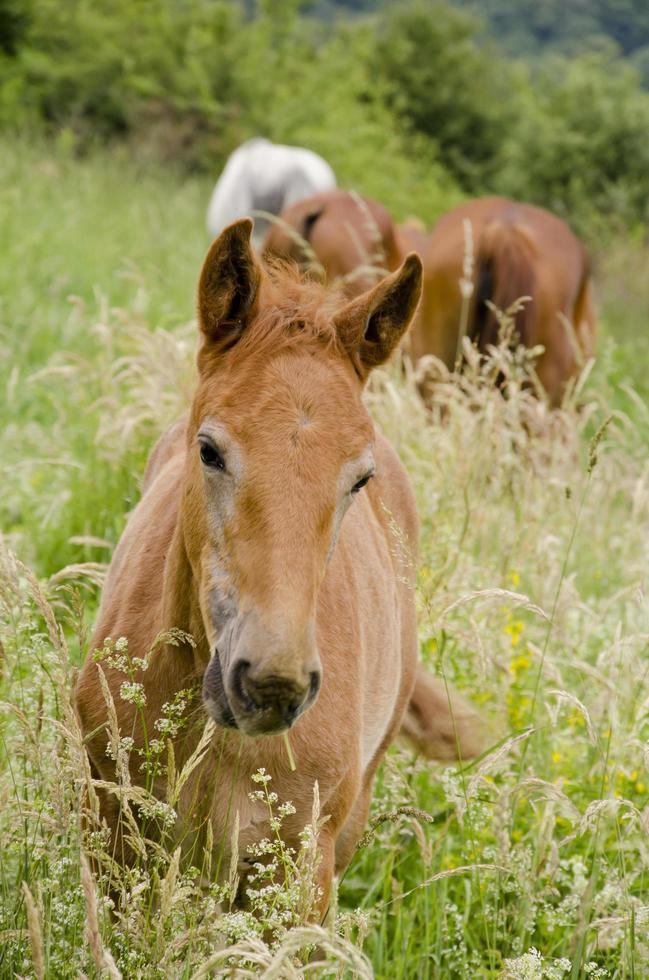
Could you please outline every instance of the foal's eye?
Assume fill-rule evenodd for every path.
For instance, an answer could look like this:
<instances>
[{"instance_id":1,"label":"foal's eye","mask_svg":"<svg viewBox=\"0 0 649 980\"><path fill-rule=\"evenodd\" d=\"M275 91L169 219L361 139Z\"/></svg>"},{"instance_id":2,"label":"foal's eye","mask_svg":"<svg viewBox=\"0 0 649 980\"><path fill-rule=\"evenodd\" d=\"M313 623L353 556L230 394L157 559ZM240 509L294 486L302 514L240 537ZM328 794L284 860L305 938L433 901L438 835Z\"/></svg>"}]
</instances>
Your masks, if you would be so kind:
<instances>
[{"instance_id":1,"label":"foal's eye","mask_svg":"<svg viewBox=\"0 0 649 980\"><path fill-rule=\"evenodd\" d=\"M365 487L370 480L374 476L374 472L370 472L363 477L352 487L351 492L352 494L356 494L364 487Z\"/></svg>"},{"instance_id":2,"label":"foal's eye","mask_svg":"<svg viewBox=\"0 0 649 980\"><path fill-rule=\"evenodd\" d=\"M202 462L205 466L223 471L225 468L225 461L215 446L207 442L200 442L200 457Z\"/></svg>"}]
</instances>

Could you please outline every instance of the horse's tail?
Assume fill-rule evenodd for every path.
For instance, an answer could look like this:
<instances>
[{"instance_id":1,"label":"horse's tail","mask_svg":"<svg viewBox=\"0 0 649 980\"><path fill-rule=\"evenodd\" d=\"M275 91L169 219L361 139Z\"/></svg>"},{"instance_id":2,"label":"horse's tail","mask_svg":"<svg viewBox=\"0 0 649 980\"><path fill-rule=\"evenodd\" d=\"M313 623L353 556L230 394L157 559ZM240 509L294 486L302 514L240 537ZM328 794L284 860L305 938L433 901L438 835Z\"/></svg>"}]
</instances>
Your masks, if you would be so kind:
<instances>
[{"instance_id":1,"label":"horse's tail","mask_svg":"<svg viewBox=\"0 0 649 980\"><path fill-rule=\"evenodd\" d=\"M499 324L497 316L487 304L488 300L498 311L505 312L520 298L533 296L535 289L535 276L534 267L536 251L531 232L523 225L511 220L497 218L490 222L484 229L479 239L476 263L476 287L472 321L468 328L468 335L483 353L489 345L497 345L499 335ZM535 315L535 303L528 300L515 316L516 330L521 344L532 347Z\"/></svg>"},{"instance_id":2,"label":"horse's tail","mask_svg":"<svg viewBox=\"0 0 649 980\"><path fill-rule=\"evenodd\" d=\"M420 662L417 667L413 691L399 732L427 758L444 761L457 759L466 760L476 757L484 749L485 729L483 721L475 708L466 701L441 679L431 676Z\"/></svg>"},{"instance_id":3,"label":"horse's tail","mask_svg":"<svg viewBox=\"0 0 649 980\"><path fill-rule=\"evenodd\" d=\"M597 327L597 317L593 292L591 274L591 264L589 258L584 248L582 275L572 317L573 325L580 348L579 354L581 360L593 356L595 350Z\"/></svg>"}]
</instances>

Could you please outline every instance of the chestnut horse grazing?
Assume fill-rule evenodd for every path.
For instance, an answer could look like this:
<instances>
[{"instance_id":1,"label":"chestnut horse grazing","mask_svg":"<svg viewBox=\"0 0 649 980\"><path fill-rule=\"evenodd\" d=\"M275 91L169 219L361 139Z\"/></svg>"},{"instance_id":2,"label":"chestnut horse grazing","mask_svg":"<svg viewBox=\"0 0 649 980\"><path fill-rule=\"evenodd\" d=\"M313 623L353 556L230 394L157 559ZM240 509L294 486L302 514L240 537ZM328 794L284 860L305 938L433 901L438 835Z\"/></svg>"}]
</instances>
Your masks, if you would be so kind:
<instances>
[{"instance_id":1,"label":"chestnut horse grazing","mask_svg":"<svg viewBox=\"0 0 649 980\"><path fill-rule=\"evenodd\" d=\"M356 296L372 286L388 271L393 271L399 266L409 248L402 252L393 221L386 209L376 201L351 191L332 190L310 196L288 207L281 213L279 221L270 227L261 251L265 258L277 257L294 261L307 270L312 265L321 266L327 282L340 284L347 296Z\"/></svg>"},{"instance_id":2,"label":"chestnut horse grazing","mask_svg":"<svg viewBox=\"0 0 649 980\"><path fill-rule=\"evenodd\" d=\"M291 847L310 818L316 780L325 821L319 835L320 914L326 910L333 873L347 866L365 824L375 772L413 697L413 714L405 729L426 753L447 756L476 751L474 716L460 704L451 712L440 685L417 668L417 642L412 580L419 525L409 480L394 451L376 431L360 396L370 371L389 357L407 328L421 294L421 260L411 254L399 269L353 301L336 300L317 283L301 281L283 268L263 270L250 245L250 219L230 225L211 246L200 276L198 303L201 343L198 355L198 385L189 414L162 437L149 463L143 497L132 513L109 570L92 645L101 649L106 637L127 638L129 658L140 658L134 677L147 699L142 708L119 695L125 678L118 665L102 664L121 734L133 739L131 782L145 785L136 752L179 691L199 685L203 707L173 739L177 772L196 748L207 715L217 723L209 750L191 776L178 804L178 827L186 846L212 839L226 849L225 870L234 817L238 814L241 851L270 833L266 809L248 798L251 775L263 766L272 776L274 789L297 810L281 827ZM108 710L98 663L90 657L81 672L74 697L92 765L100 781L115 780L115 765L106 753ZM118 857L127 859L117 798L103 783L101 803ZM155 639L175 628L192 635L195 645ZM296 765L292 770L281 734L288 731ZM164 799L164 784L152 789Z\"/></svg>"},{"instance_id":3,"label":"chestnut horse grazing","mask_svg":"<svg viewBox=\"0 0 649 980\"><path fill-rule=\"evenodd\" d=\"M562 220L543 209L497 197L489 197L464 203L442 217L432 231L422 255L425 270L423 296L419 314L409 337L413 359L429 354L437 356L452 370L458 357L462 303L459 282L462 277L466 245L465 222L470 222L475 253L474 290L470 303L467 333L481 351L498 340L498 323L486 300L503 312L524 295L532 298L516 316L516 330L521 343L530 348L541 344L544 349L534 367L552 405L559 404L569 380L575 376L586 359L594 354L596 325L588 257L583 245Z\"/></svg>"}]
</instances>

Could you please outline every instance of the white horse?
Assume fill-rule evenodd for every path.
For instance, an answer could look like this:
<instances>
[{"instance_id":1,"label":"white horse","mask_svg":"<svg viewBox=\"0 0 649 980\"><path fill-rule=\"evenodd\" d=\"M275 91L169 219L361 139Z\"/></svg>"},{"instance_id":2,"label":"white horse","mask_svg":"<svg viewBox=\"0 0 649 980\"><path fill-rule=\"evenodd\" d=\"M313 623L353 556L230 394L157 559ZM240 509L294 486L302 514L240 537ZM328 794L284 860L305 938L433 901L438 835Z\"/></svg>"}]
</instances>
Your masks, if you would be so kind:
<instances>
[{"instance_id":1,"label":"white horse","mask_svg":"<svg viewBox=\"0 0 649 980\"><path fill-rule=\"evenodd\" d=\"M254 213L261 210L278 216L286 206L320 191L327 191L336 188L336 177L328 163L312 151L298 147L276 144L259 137L246 142L231 154L212 194L207 213L207 230L213 238L235 220L248 216L254 217L253 243L259 249L270 224L269 220Z\"/></svg>"}]
</instances>

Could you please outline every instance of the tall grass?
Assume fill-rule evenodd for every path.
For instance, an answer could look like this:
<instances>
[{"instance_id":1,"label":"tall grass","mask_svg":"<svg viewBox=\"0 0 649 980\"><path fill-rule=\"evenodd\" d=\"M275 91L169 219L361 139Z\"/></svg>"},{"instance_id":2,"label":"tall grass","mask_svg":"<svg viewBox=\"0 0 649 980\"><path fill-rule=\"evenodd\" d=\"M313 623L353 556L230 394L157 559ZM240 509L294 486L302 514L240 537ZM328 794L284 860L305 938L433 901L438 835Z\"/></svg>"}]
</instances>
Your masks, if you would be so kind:
<instances>
[{"instance_id":1,"label":"tall grass","mask_svg":"<svg viewBox=\"0 0 649 980\"><path fill-rule=\"evenodd\" d=\"M129 192L123 181L111 183L104 164L54 159L62 185L89 207L66 232L67 195L55 198L34 152L12 170L16 201L29 191L51 209L42 226L58 243L57 258L78 298L68 304L63 289L48 292L47 247L32 230L39 207L11 225L15 251L3 269L2 342L4 346L0 514L5 535L0 566L0 976L294 976L463 977L640 977L649 973L647 877L649 703L646 574L649 533L649 472L646 461L647 406L619 383L634 352L608 338L604 355L558 412L549 413L523 383L530 367L504 345L485 366L471 357L462 378L437 372L438 409L429 414L418 399L415 375L391 368L375 377L367 396L374 417L398 450L412 478L423 526L418 595L421 654L434 672L470 693L488 721L488 749L477 762L461 767L435 767L396 745L380 770L370 827L339 887L330 918L321 930L304 923L313 874L309 856L318 825L317 806L302 856L286 854L279 838L270 841L265 860L277 860L285 872L267 902L258 881L258 918L230 908L236 866L220 884L180 860L174 840L174 790L181 775L164 756L169 771L168 834L163 847L132 830L142 858L128 874L111 864L104 830L96 823L93 786L70 702L76 668L87 651L89 629L104 565L134 499L146 451L156 433L183 408L192 386L193 325L186 324L203 231L171 231L156 245L169 282L160 279L152 263L133 281L115 277L125 254L144 256L152 228L131 227L124 213L147 191L156 229L167 211L172 182L157 174ZM199 187L179 191L176 229L201 221ZM273 810L281 807L262 775L249 789ZM508 377L508 398L496 392L492 379L499 371ZM96 198L109 185L115 196L110 202ZM115 753L130 751L113 732Z\"/></svg>"}]
</instances>

